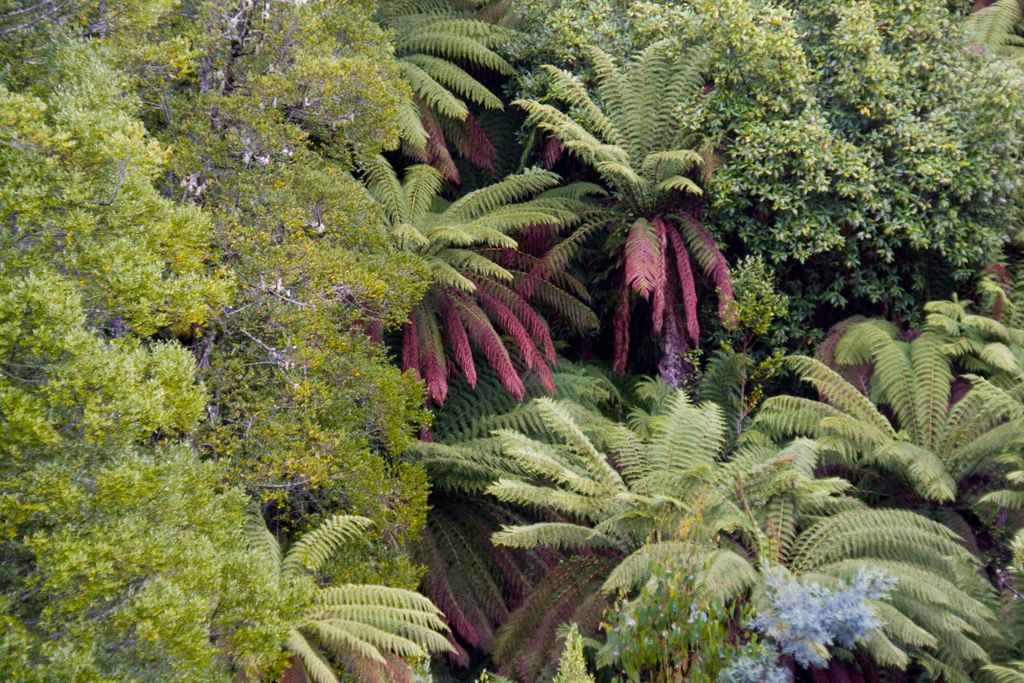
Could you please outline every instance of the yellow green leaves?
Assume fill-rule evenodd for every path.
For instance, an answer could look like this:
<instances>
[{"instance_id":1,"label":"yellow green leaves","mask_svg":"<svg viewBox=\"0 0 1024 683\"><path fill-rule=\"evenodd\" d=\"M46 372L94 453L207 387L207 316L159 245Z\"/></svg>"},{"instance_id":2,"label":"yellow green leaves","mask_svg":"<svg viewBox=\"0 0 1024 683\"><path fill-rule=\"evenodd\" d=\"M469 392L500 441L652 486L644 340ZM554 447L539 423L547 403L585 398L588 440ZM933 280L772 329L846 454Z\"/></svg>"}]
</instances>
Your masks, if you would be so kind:
<instances>
[{"instance_id":1,"label":"yellow green leaves","mask_svg":"<svg viewBox=\"0 0 1024 683\"><path fill-rule=\"evenodd\" d=\"M167 326L187 330L190 325L203 325L227 300L231 286L230 277L207 270L211 235L209 219L192 207L179 206L162 197L152 182L166 161L166 150L148 136L117 89L119 77L95 55L80 47L68 47L59 52L46 99L35 99L0 89L0 109L10 125L5 127L6 143L0 149L0 193L7 222L14 221L11 239L0 244L0 253L11 267L36 270L54 264L78 290L92 323L147 335Z\"/></svg>"}]
</instances>

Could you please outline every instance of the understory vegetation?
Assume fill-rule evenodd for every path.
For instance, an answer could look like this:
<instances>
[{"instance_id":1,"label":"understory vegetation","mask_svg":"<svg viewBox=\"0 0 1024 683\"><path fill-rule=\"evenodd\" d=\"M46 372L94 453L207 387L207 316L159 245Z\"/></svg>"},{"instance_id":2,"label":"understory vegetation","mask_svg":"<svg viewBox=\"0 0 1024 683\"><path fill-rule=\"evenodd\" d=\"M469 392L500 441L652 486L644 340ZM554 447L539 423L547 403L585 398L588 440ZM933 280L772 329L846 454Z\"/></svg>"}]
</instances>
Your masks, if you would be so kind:
<instances>
[{"instance_id":1,"label":"understory vegetation","mask_svg":"<svg viewBox=\"0 0 1024 683\"><path fill-rule=\"evenodd\" d=\"M1024 5L1014 0L0 0L0 680L22 682L512 683L1024 682L1024 85Z\"/></svg>"}]
</instances>

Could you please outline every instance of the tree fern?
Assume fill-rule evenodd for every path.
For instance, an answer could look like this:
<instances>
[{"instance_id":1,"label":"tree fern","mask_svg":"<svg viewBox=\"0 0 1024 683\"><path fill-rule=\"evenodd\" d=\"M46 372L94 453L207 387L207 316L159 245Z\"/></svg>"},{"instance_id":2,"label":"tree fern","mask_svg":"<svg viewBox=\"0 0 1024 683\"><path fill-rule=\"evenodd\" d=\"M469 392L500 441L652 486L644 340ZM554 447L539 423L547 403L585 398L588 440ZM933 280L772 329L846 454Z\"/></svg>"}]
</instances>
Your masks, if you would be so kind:
<instances>
[{"instance_id":1,"label":"tree fern","mask_svg":"<svg viewBox=\"0 0 1024 683\"><path fill-rule=\"evenodd\" d=\"M585 208L586 191L554 190L558 176L535 168L473 191L449 203L440 197L443 182L440 173L429 166L415 165L406 170L402 180L386 160L379 157L366 164L365 175L369 192L382 209L396 248L416 253L430 270L432 282L422 301L411 313L402 333L402 364L426 381L428 397L440 405L447 399L449 377L459 374L473 387L478 377L476 355L483 355L510 394L521 400L525 396L524 371L535 373L549 392L554 388L551 368L556 356L547 322L535 311L529 300L537 290L536 280L553 285L554 279L518 269L516 236L532 226L545 225L556 229L575 223ZM561 298L585 309L585 305L566 291Z\"/></svg>"},{"instance_id":2,"label":"tree fern","mask_svg":"<svg viewBox=\"0 0 1024 683\"><path fill-rule=\"evenodd\" d=\"M987 312L979 311L959 300L930 302L925 306L927 327L946 338L945 353L966 370L991 377L995 382L1007 388L1012 387L1024 376L1024 331L1018 305L1004 289L990 279L983 279L982 284L982 299Z\"/></svg>"},{"instance_id":3,"label":"tree fern","mask_svg":"<svg viewBox=\"0 0 1024 683\"><path fill-rule=\"evenodd\" d=\"M500 98L466 69L485 69L507 76L513 72L512 66L493 49L506 38L505 30L459 9L445 0L398 0L381 4L377 19L394 32L396 58L414 95L402 113L402 140L405 151L414 158L437 168L448 181L459 182L460 176L452 157L451 138L463 156L478 165L493 169L497 152L482 130L470 107L498 110L504 108Z\"/></svg>"},{"instance_id":4,"label":"tree fern","mask_svg":"<svg viewBox=\"0 0 1024 683\"><path fill-rule=\"evenodd\" d=\"M293 655L292 666L301 668L309 679L317 683L339 683L331 661L323 652L360 676L360 680L385 682L391 680L389 670L407 668L402 659L421 658L451 649L442 612L428 599L413 591L377 585L321 585L318 572L342 544L359 536L371 523L367 518L338 515L326 520L318 527L306 533L284 553L261 519L253 519L247 530L251 545L260 552L264 562L277 575L282 587L304 600L296 612L296 621L283 645Z\"/></svg>"},{"instance_id":5,"label":"tree fern","mask_svg":"<svg viewBox=\"0 0 1024 683\"><path fill-rule=\"evenodd\" d=\"M974 631L989 633L987 609L957 585L957 564L969 562L949 530L925 518L900 510L869 512L844 494L849 485L841 479L816 478L817 446L800 440L780 449L755 432L743 435L738 451L723 453L725 427L718 406L693 403L687 396L650 385L639 392L650 400L644 418L634 420L641 432L607 421L575 422L571 402L537 399L523 408L535 406L542 425L530 425L530 435L499 429L491 439L476 438L430 467L458 469L463 461L489 462L495 478L487 490L498 499L540 520L506 525L492 537L496 544L532 550L540 546L586 558L596 553L608 559L600 579L587 579L595 596L629 589L645 581L653 557L702 553L706 585L727 597L743 594L757 584L758 568L780 563L825 582L847 579L855 567L890 562L894 573L909 580L906 588L898 588L900 623L873 636L871 647L884 662L904 665L919 653L922 639L941 648L943 633L927 639L916 608L944 611L947 627L966 606L978 617L947 637L968 650L960 641ZM519 619L531 624L529 634L535 634L542 602L555 599L548 594L527 598L528 611L514 612L497 637L518 642L521 650L498 648L504 671L531 681L544 664L532 656L531 641ZM950 595L921 594L915 587L929 571ZM576 604L589 604L579 593L572 593Z\"/></svg>"},{"instance_id":6,"label":"tree fern","mask_svg":"<svg viewBox=\"0 0 1024 683\"><path fill-rule=\"evenodd\" d=\"M989 555L981 557L996 575L1001 571L999 544L980 521L992 517L996 506L1011 508L1024 500L1016 490L1021 482L1013 470L1020 467L1024 438L1017 364L996 364L983 352L987 345L1011 342L1012 332L998 321L968 312L958 301L929 303L925 329L908 341L895 327L875 321L860 322L845 329L831 353L836 362L864 368L865 392L820 362L809 358L790 358L789 365L819 392L821 402L786 396L768 398L755 422L758 429L781 439L797 434L812 436L821 444L823 462L834 471L845 472L857 483L863 498L911 508L949 527L952 540L980 554L980 547L992 548ZM917 616L907 614L941 641L942 656L920 658L920 664L949 678L967 679L970 661L985 659L974 638L957 635L963 624L916 607ZM979 614L976 606L967 611L962 603L956 617L978 632L986 626L965 616ZM942 590L930 597L920 593L915 599L937 601L957 577L947 570ZM860 541L853 534L844 541L842 553ZM992 378L957 371L965 366L986 373ZM932 551L914 541L918 556Z\"/></svg>"},{"instance_id":7,"label":"tree fern","mask_svg":"<svg viewBox=\"0 0 1024 683\"><path fill-rule=\"evenodd\" d=\"M972 504L957 500L965 479L993 469L1006 456L1021 453L1024 424L1015 395L977 375L954 376L951 357L959 357L937 316L952 325L955 321L930 304L929 327L912 341L901 340L893 327L865 321L849 328L835 348L836 362L855 365L870 363L870 396L866 396L836 372L812 358L790 357L787 363L820 392L823 404L790 397L775 397L767 400L757 420L762 429L778 437L804 433L818 438L829 454L827 460L849 467L870 466L900 478L886 480L891 487L902 480L915 497L933 504ZM952 397L952 386L958 381L969 387L963 397Z\"/></svg>"},{"instance_id":8,"label":"tree fern","mask_svg":"<svg viewBox=\"0 0 1024 683\"><path fill-rule=\"evenodd\" d=\"M548 66L552 96L565 110L533 100L519 100L514 103L527 112L527 123L559 142L563 149L593 168L613 197L606 214L588 228L602 227L607 231L606 249L615 253L619 299L613 319L615 345L614 364L617 373L624 374L629 352L630 301L634 295L651 302L651 328L662 349L659 371L663 379L678 387L684 370L682 355L700 342L693 258L718 289L722 314L732 294L728 268L713 238L692 212L679 210L688 205L684 197L701 195L701 188L688 174L703 161L701 155L687 147L675 118L676 107L700 87L701 52L681 50L669 40L648 47L628 64L629 78L610 56L593 47L589 54L598 77L594 93L576 75Z\"/></svg>"}]
</instances>

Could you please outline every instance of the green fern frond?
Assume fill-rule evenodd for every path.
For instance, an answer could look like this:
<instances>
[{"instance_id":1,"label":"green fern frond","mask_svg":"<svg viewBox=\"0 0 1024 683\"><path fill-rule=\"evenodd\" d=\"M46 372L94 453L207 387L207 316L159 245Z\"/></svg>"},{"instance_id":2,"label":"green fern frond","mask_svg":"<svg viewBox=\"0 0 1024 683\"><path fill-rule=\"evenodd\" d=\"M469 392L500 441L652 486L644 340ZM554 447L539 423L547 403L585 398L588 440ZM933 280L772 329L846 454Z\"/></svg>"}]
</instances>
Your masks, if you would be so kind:
<instances>
[{"instance_id":1,"label":"green fern frond","mask_svg":"<svg viewBox=\"0 0 1024 683\"><path fill-rule=\"evenodd\" d=\"M1024 683L1024 661L1019 662L1013 662L1013 668L994 664L987 664L981 668L982 680L989 681L993 683Z\"/></svg>"},{"instance_id":2,"label":"green fern frond","mask_svg":"<svg viewBox=\"0 0 1024 683\"><path fill-rule=\"evenodd\" d=\"M282 557L280 546L276 538L267 527L261 515L256 512L246 520L245 533L251 547L257 551L265 563L276 570L280 565Z\"/></svg>"},{"instance_id":3,"label":"green fern frond","mask_svg":"<svg viewBox=\"0 0 1024 683\"><path fill-rule=\"evenodd\" d=\"M306 533L288 549L281 562L281 572L286 575L297 575L304 571L315 574L342 545L362 535L372 524L372 520L364 517L348 515L334 515L323 522L316 528Z\"/></svg>"},{"instance_id":4,"label":"green fern frond","mask_svg":"<svg viewBox=\"0 0 1024 683\"><path fill-rule=\"evenodd\" d=\"M462 28L471 25L467 22L437 22L428 29L419 30L413 33L396 36L395 48L400 54L423 53L442 56L449 59L464 61L506 75L512 74L514 69L507 61L480 41L477 36L459 34L445 29Z\"/></svg>"},{"instance_id":5,"label":"green fern frond","mask_svg":"<svg viewBox=\"0 0 1024 683\"><path fill-rule=\"evenodd\" d=\"M595 131L598 137L610 145L621 146L623 141L614 123L593 100L583 83L575 75L556 67L545 64L544 68L551 80L551 86L554 96L567 104L585 120L588 127Z\"/></svg>"},{"instance_id":6,"label":"green fern frond","mask_svg":"<svg viewBox=\"0 0 1024 683\"><path fill-rule=\"evenodd\" d=\"M465 119L469 113L467 106L444 86L436 81L431 75L412 60L406 59L399 62L402 68L404 77L416 95L435 111L442 115L461 121Z\"/></svg>"},{"instance_id":7,"label":"green fern frond","mask_svg":"<svg viewBox=\"0 0 1024 683\"><path fill-rule=\"evenodd\" d=\"M364 167L369 192L385 212L389 221L396 223L404 221L408 212L405 196L400 182L394 170L384 157L378 155L365 162Z\"/></svg>"},{"instance_id":8,"label":"green fern frond","mask_svg":"<svg viewBox=\"0 0 1024 683\"><path fill-rule=\"evenodd\" d=\"M285 648L290 652L301 662L308 677L315 683L340 683L331 665L318 653L311 647L303 635L298 631L293 629L285 643Z\"/></svg>"},{"instance_id":9,"label":"green fern frond","mask_svg":"<svg viewBox=\"0 0 1024 683\"><path fill-rule=\"evenodd\" d=\"M452 92L457 93L472 103L491 109L502 110L504 105L500 99L463 69L447 60L423 54L408 55L402 59L403 64L411 64L416 66L438 83Z\"/></svg>"},{"instance_id":10,"label":"green fern frond","mask_svg":"<svg viewBox=\"0 0 1024 683\"><path fill-rule=\"evenodd\" d=\"M532 196L556 186L560 181L559 175L537 168L532 168L493 184L466 194L451 204L446 212L447 215L460 220L471 220L499 208Z\"/></svg>"},{"instance_id":11,"label":"green fern frond","mask_svg":"<svg viewBox=\"0 0 1024 683\"><path fill-rule=\"evenodd\" d=\"M896 436L895 430L885 417L880 414L872 402L841 376L816 359L800 356L788 356L785 363L797 372L804 381L812 385L825 397L829 404L874 427L892 438Z\"/></svg>"},{"instance_id":12,"label":"green fern frond","mask_svg":"<svg viewBox=\"0 0 1024 683\"><path fill-rule=\"evenodd\" d=\"M590 548L617 548L620 544L614 539L595 533L592 529L575 524L550 522L504 528L493 535L492 539L495 544L521 548L533 548L539 546L562 550L567 549L574 550Z\"/></svg>"},{"instance_id":13,"label":"green fern frond","mask_svg":"<svg viewBox=\"0 0 1024 683\"><path fill-rule=\"evenodd\" d=\"M703 190L691 179L680 175L674 175L659 182L655 187L656 191L660 193L665 193L675 191L684 192L682 193L699 196L703 194Z\"/></svg>"}]
</instances>

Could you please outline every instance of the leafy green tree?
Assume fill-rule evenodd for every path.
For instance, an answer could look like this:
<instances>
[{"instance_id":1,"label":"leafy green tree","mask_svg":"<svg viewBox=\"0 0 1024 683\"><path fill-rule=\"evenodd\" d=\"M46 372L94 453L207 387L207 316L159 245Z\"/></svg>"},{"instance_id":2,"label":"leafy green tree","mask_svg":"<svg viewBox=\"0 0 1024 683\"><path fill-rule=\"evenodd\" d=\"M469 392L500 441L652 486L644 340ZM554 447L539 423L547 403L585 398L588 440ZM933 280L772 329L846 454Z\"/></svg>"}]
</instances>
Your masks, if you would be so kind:
<instances>
[{"instance_id":1,"label":"leafy green tree","mask_svg":"<svg viewBox=\"0 0 1024 683\"><path fill-rule=\"evenodd\" d=\"M328 561L341 545L359 536L372 521L362 517L335 515L304 534L283 554L275 536L266 528L262 519L250 520L248 534L251 546L259 552L262 569L276 578L282 592L290 594L297 604L289 605L291 620L283 646L293 657L291 668L300 667L313 683L339 683L331 663L315 648L314 643L327 650L363 680L372 683L390 681L392 673L401 672L411 675L411 670L403 658L417 659L450 649L442 615L428 599L413 591L377 585L323 585L321 572Z\"/></svg>"},{"instance_id":2,"label":"leafy green tree","mask_svg":"<svg viewBox=\"0 0 1024 683\"><path fill-rule=\"evenodd\" d=\"M177 442L193 432L206 401L191 353L161 337L198 330L219 313L232 293L230 276L207 267L213 247L211 223L203 212L165 199L153 182L164 169L168 149L151 138L133 114L134 101L124 96L126 82L96 45L28 32L13 38L26 52L23 62L12 61L4 49L0 101L0 223L0 374L0 620L5 632L0 649L0 677L10 681L235 680L235 676L274 677L285 665L279 646L286 604L268 588L267 576L251 569L255 556L245 548L241 525L248 498L240 489L223 485L224 471Z\"/></svg>"},{"instance_id":3,"label":"leafy green tree","mask_svg":"<svg viewBox=\"0 0 1024 683\"><path fill-rule=\"evenodd\" d=\"M0 646L0 670L5 680L178 681L185 679L227 683L243 676L251 680L278 676L286 664L279 648L292 612L291 596L274 589L273 576L259 568L257 554L247 549L243 529L248 499L239 488L221 489L222 472L212 463L202 463L187 449L169 446L144 455L126 451L87 471L69 469L56 459L3 481L3 554L1 616L10 635Z\"/></svg>"},{"instance_id":4,"label":"leafy green tree","mask_svg":"<svg viewBox=\"0 0 1024 683\"><path fill-rule=\"evenodd\" d=\"M677 108L700 90L703 55L697 50L682 51L670 41L661 41L643 51L624 67L618 66L609 55L596 48L588 52L597 74L597 90L592 94L577 76L552 66L544 67L550 76L552 97L566 105L568 113L536 100L518 100L513 103L526 110L528 123L554 138L571 154L593 168L612 195L608 206L559 252L559 258L568 258L588 232L606 229L605 249L613 260L614 282L619 291L613 321L615 343L614 368L620 375L625 372L630 342L630 321L633 293L651 303L651 328L661 347L659 370L663 379L678 387L684 373L682 354L699 344L698 303L690 251L718 289L721 314L732 296L728 267L709 231L698 220L698 211L684 202L684 195L702 195L700 187L686 174L703 161L699 153L687 147L687 136L679 125Z\"/></svg>"},{"instance_id":5,"label":"leafy green tree","mask_svg":"<svg viewBox=\"0 0 1024 683\"><path fill-rule=\"evenodd\" d=\"M528 370L538 374L549 393L554 391L550 366L555 360L555 349L547 323L533 308L527 295L543 291L547 299L576 312L576 318L589 318L585 305L544 278L504 267L500 251L517 250L516 234L538 224L559 227L574 224L585 207L581 200L590 189L585 185L551 190L560 181L556 174L534 169L473 191L450 203L440 197L442 178L438 171L425 165L409 166L402 181L389 163L380 156L366 166L368 189L386 217L395 248L417 254L429 268L432 283L423 299L413 308L404 327L402 341L403 366L425 379L429 398L442 405L447 395L449 376L458 373L474 388L477 376L473 347L484 356L510 394L522 400L525 388L501 333L510 338Z\"/></svg>"},{"instance_id":6,"label":"leafy green tree","mask_svg":"<svg viewBox=\"0 0 1024 683\"><path fill-rule=\"evenodd\" d=\"M815 323L824 327L836 320L834 311L852 307L855 312L887 311L913 317L927 299L945 297L987 263L1016 219L1020 179L1016 158L1022 127L1016 75L988 60L967 54L954 17L941 2L908 3L890 0L851 3L744 0L700 1L690 4L674 23L675 36L706 48L714 87L684 109L686 128L718 142L719 157L705 189L710 200L704 219L723 239L738 240L746 254L764 257L781 274L792 297L788 329L794 343L804 343Z\"/></svg>"},{"instance_id":7,"label":"leafy green tree","mask_svg":"<svg viewBox=\"0 0 1024 683\"><path fill-rule=\"evenodd\" d=\"M374 21L375 2L258 3L203 0L153 10L142 41L130 43L118 36L134 34L113 15L104 41L131 81L148 128L171 149L161 190L183 205L202 208L211 225L215 247L206 262L230 267L237 286L223 313L206 321L205 327L178 338L192 349L211 397L198 441L206 454L223 462L231 476L297 527L314 521L308 515L343 510L372 517L396 544L379 544L374 552L401 545L422 523L426 485L421 471L395 458L427 419L421 387L411 373L402 373L368 331L399 326L427 286L426 269L414 255L393 251L376 208L351 172L354 165L398 144L399 111L410 94L385 31ZM383 571L389 566L409 581L408 568L397 561L378 564Z\"/></svg>"}]
</instances>

